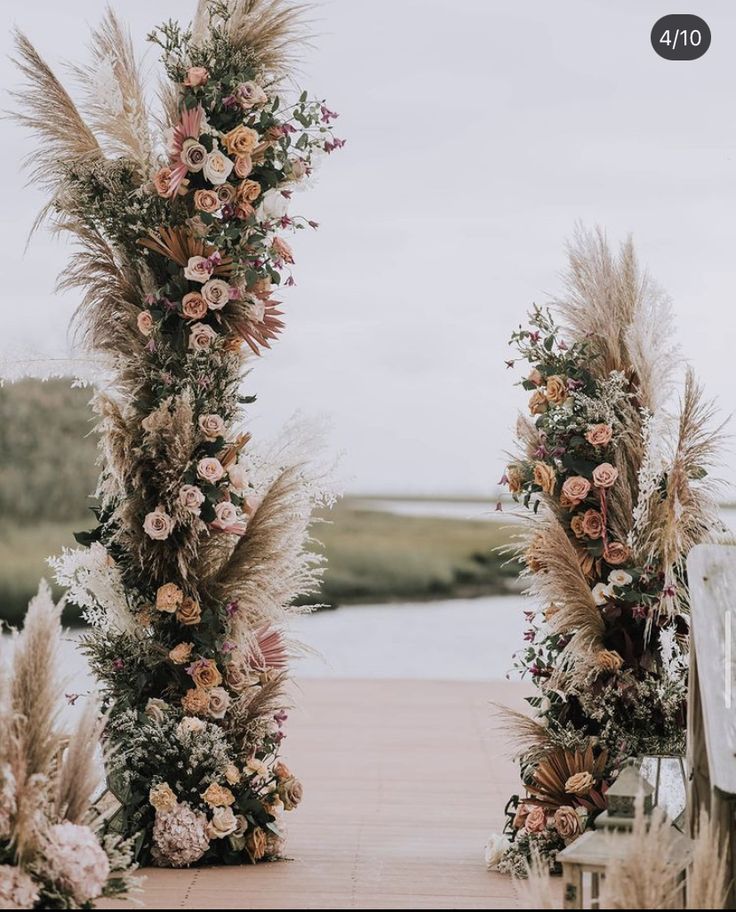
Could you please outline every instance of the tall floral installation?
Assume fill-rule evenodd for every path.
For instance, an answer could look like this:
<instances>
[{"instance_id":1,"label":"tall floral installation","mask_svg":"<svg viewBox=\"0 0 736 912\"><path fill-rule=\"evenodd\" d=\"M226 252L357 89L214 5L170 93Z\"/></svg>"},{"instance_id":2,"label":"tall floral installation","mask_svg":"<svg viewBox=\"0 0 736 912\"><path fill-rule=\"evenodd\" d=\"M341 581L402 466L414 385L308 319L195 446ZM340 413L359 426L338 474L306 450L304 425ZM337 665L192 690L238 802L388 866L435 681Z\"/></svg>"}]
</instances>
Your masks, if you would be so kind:
<instances>
[{"instance_id":1,"label":"tall floral installation","mask_svg":"<svg viewBox=\"0 0 736 912\"><path fill-rule=\"evenodd\" d=\"M685 559L691 547L721 530L709 469L717 455L721 434L711 429L714 413L688 369L678 403L675 382L680 359L671 339L672 319L667 299L639 269L630 241L614 256L601 233L580 233L571 247L565 296L547 308L534 307L528 327L519 327L510 340L517 353L507 366L525 365L521 387L529 393L529 417L519 418L519 450L502 479L513 497L529 512L516 552L530 595L524 648L516 655L517 671L531 679L539 692L529 700L535 717L506 713L507 723L518 744L524 794L509 800L505 833L492 837L487 848L488 867L523 877L532 858L545 858L553 868L556 853L580 835L606 805L606 792L624 761L631 757L683 755L687 690L688 598Z\"/></svg>"},{"instance_id":2,"label":"tall floral installation","mask_svg":"<svg viewBox=\"0 0 736 912\"><path fill-rule=\"evenodd\" d=\"M22 632L16 636L0 689L0 909L63 909L92 908L96 900L104 896L123 897L137 886L132 863L133 841L102 833L104 819L95 811L94 800L99 783L96 760L100 727L100 712L94 701L88 701L74 731L68 736L59 720L63 688L59 673L59 651L62 637L61 608L53 603L48 585L43 582L36 597L30 603Z\"/></svg>"},{"instance_id":3,"label":"tall floral installation","mask_svg":"<svg viewBox=\"0 0 736 912\"><path fill-rule=\"evenodd\" d=\"M77 247L59 284L85 291L76 319L83 343L107 369L105 384L94 396L102 441L96 529L77 537L83 547L54 561L57 577L93 625L84 647L105 694L108 786L120 805L111 825L125 837L135 836L138 861L165 866L253 862L280 856L283 840L282 813L298 806L303 788L279 756L286 718L290 615L318 583L319 563L306 549L313 506L324 497L318 481L287 446L268 457L256 455L242 426L245 408L254 398L240 393L246 365L275 339L284 326L277 288L291 285L294 257L283 233L317 225L288 211L293 192L314 172L318 159L343 145L330 130L335 115L323 102L288 92L289 65L303 42L302 10L280 0L201 0L190 28L169 21L148 36L161 49L165 80L159 91L163 112L153 119L129 36L110 10L92 36L90 65L71 69L82 94L79 109L25 37L18 35L19 64L27 81L18 116L39 138L29 163L33 180L45 182L51 197L44 214L55 230L71 236Z\"/></svg>"}]
</instances>

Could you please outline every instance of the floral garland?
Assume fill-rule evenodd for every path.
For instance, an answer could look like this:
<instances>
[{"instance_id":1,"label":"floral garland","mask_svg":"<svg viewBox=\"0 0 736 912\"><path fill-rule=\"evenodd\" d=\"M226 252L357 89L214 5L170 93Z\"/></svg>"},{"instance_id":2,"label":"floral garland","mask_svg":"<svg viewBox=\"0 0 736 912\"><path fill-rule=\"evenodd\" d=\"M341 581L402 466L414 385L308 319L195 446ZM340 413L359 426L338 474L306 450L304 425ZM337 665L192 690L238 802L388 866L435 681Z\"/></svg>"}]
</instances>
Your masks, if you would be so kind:
<instances>
[{"instance_id":1,"label":"floral garland","mask_svg":"<svg viewBox=\"0 0 736 912\"><path fill-rule=\"evenodd\" d=\"M630 246L624 248L620 265L612 259L602 238L585 237L574 251L570 283L576 305L558 304L569 325L564 335L549 309L533 308L528 329L520 327L510 338L519 355L506 365L529 364L521 386L530 394L528 419L519 424L522 454L510 463L502 480L515 500L533 512L534 520L522 538L518 556L540 609L527 611L526 647L516 655L516 670L532 679L540 694L528 699L537 721L516 718L512 723L520 730L522 778L527 794L509 801L505 834L492 837L486 852L489 867L523 876L536 853L554 863L555 853L578 836L606 805L605 792L624 760L632 756L683 753L687 686L688 606L684 559L690 546L718 528L717 510L704 478L718 439L704 429L711 415L690 375L675 427L653 433L657 401L640 379L646 375L646 347L615 348L647 319L652 300L642 293ZM581 278L603 272L612 294L627 281L637 306L617 323L615 306L606 301L614 316L585 314L598 306ZM669 456L656 450L662 434L674 441Z\"/></svg>"},{"instance_id":2,"label":"floral garland","mask_svg":"<svg viewBox=\"0 0 736 912\"><path fill-rule=\"evenodd\" d=\"M77 538L88 550L65 554L55 563L58 576L95 626L84 644L93 669L104 686L110 716L108 782L121 806L113 825L128 836L138 833L138 858L162 865L255 862L282 854L281 813L298 805L303 787L278 757L286 715L284 690L290 654L285 628L295 598L314 588L317 571L304 546L313 495L303 465L273 466L260 478L246 449L250 435L234 430L252 397L239 393L247 353L260 354L284 328L276 288L292 284L293 253L281 233L317 224L287 212L293 191L314 172L319 157L342 146L329 127L336 114L304 93L288 104L278 90L288 68L284 55L300 41L298 11L287 4L204 0L189 30L169 21L148 37L161 48L169 86L163 94L169 126L164 157L156 154L140 80L128 38L111 12L93 37L94 64L81 74L90 121L106 141L104 149L57 82L43 88L63 100L70 134L57 141L77 152L56 160L52 216L58 228L72 232L81 247L63 282L86 289L80 316L88 345L107 357L115 379L112 395L97 394L103 455L96 529ZM20 39L21 64L30 83L51 79L31 47Z\"/></svg>"}]
</instances>

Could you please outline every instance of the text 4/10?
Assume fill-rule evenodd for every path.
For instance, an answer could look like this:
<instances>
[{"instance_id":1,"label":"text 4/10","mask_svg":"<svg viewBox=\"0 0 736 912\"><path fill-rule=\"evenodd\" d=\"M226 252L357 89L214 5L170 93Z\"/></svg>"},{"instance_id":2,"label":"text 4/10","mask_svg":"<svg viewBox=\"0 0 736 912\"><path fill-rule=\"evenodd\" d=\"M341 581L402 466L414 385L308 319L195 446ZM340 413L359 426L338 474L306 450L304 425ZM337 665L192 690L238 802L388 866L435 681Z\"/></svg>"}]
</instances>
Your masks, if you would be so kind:
<instances>
[{"instance_id":1,"label":"text 4/10","mask_svg":"<svg viewBox=\"0 0 736 912\"><path fill-rule=\"evenodd\" d=\"M699 29L688 30L684 29L668 29L663 32L659 39L659 43L669 46L674 51L678 46L683 47L699 47L702 42L702 35Z\"/></svg>"}]
</instances>

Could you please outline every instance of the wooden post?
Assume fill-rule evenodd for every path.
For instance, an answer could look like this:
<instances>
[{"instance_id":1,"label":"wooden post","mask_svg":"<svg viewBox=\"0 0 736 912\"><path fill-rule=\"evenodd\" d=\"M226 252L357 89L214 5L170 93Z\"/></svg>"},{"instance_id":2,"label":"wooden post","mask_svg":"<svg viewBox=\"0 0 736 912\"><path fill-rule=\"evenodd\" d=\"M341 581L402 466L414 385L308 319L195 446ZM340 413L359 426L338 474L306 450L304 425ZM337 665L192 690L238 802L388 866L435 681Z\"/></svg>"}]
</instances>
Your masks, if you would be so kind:
<instances>
[{"instance_id":1,"label":"wooden post","mask_svg":"<svg viewBox=\"0 0 736 912\"><path fill-rule=\"evenodd\" d=\"M727 908L736 909L736 644L733 637L736 632L736 547L729 545L698 545L690 554L687 564L691 606L692 641L688 721L688 760L691 773L689 809L691 831L695 828L702 808L706 808L720 827L723 851L727 854L732 878Z\"/></svg>"}]
</instances>

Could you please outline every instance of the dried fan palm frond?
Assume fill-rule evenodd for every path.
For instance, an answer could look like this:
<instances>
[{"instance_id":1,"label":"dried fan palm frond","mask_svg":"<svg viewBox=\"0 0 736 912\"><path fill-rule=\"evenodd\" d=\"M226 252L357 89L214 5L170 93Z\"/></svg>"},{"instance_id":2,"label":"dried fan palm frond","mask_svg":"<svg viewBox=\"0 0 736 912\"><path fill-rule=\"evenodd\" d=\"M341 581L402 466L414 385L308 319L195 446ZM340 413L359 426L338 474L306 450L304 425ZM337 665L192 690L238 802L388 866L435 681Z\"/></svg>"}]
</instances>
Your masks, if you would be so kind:
<instances>
[{"instance_id":1,"label":"dried fan palm frond","mask_svg":"<svg viewBox=\"0 0 736 912\"><path fill-rule=\"evenodd\" d=\"M512 757L524 756L530 758L543 755L553 744L548 729L527 715L497 703L491 703L499 721L498 726L512 750Z\"/></svg>"},{"instance_id":2,"label":"dried fan palm frond","mask_svg":"<svg viewBox=\"0 0 736 912\"><path fill-rule=\"evenodd\" d=\"M529 798L524 801L551 809L571 804L579 804L591 810L605 810L606 803L603 793L603 779L608 755L606 750L596 751L590 743L584 751L577 750L573 751L558 747L546 752L543 758L535 766L530 783L527 787ZM578 780L570 782L574 776ZM581 785L584 777L587 781Z\"/></svg>"},{"instance_id":3,"label":"dried fan palm frond","mask_svg":"<svg viewBox=\"0 0 736 912\"><path fill-rule=\"evenodd\" d=\"M554 605L556 610L549 620L554 632L572 637L565 650L567 654L582 658L590 656L592 652L600 648L604 631L604 621L592 595L591 588L581 564L578 552L559 521L547 511L524 539L527 563L533 572L529 579L529 593L535 596L543 606Z\"/></svg>"},{"instance_id":4,"label":"dried fan palm frond","mask_svg":"<svg viewBox=\"0 0 736 912\"><path fill-rule=\"evenodd\" d=\"M268 349L272 340L276 339L286 324L278 318L284 313L278 309L278 301L265 300L262 320L255 320L252 315L252 307L246 302L231 302L228 312L223 319L223 325L247 344L254 354L259 355L262 348Z\"/></svg>"},{"instance_id":5,"label":"dried fan palm frond","mask_svg":"<svg viewBox=\"0 0 736 912\"><path fill-rule=\"evenodd\" d=\"M131 159L137 166L141 179L147 179L153 166L153 146L149 126L149 118L139 63L136 59L130 34L122 25L112 9L108 7L100 24L91 34L90 50L92 55L92 63L86 66L74 66L70 68L83 88L85 96L85 111L93 128L102 136L110 153Z\"/></svg>"},{"instance_id":6,"label":"dried fan palm frond","mask_svg":"<svg viewBox=\"0 0 736 912\"><path fill-rule=\"evenodd\" d=\"M618 257L613 256L602 230L586 231L579 228L568 249L569 265L565 278L566 295L555 303L574 339L592 343L593 369L599 377L606 377L613 371L623 372L638 390L639 403L653 411L664 401L672 387L674 369L678 361L678 352L672 341L672 324L669 300L639 268L631 239L627 240L621 247Z\"/></svg>"},{"instance_id":7,"label":"dried fan palm frond","mask_svg":"<svg viewBox=\"0 0 736 912\"><path fill-rule=\"evenodd\" d=\"M95 700L89 700L75 730L68 743L58 774L56 801L57 818L79 824L85 824L89 822L94 794L98 784L99 777L96 761L96 754L105 721Z\"/></svg>"},{"instance_id":8,"label":"dried fan palm frond","mask_svg":"<svg viewBox=\"0 0 736 912\"><path fill-rule=\"evenodd\" d=\"M234 47L246 50L253 54L259 65L269 74L277 78L296 63L302 50L308 43L309 36L307 32L305 15L310 8L310 4L299 4L284 0L230 0L230 15L227 24L228 39Z\"/></svg>"},{"instance_id":9,"label":"dried fan palm frond","mask_svg":"<svg viewBox=\"0 0 736 912\"><path fill-rule=\"evenodd\" d=\"M268 621L279 622L289 611L296 594L315 592L320 577L319 558L305 551L311 517L311 498L303 476L303 466L293 466L283 470L272 483L249 522L245 533L238 541L228 559L222 564L215 577L208 581L215 598L222 602L237 601L239 610L233 621L233 634L237 639L239 627L248 628Z\"/></svg>"},{"instance_id":10,"label":"dried fan palm frond","mask_svg":"<svg viewBox=\"0 0 736 912\"><path fill-rule=\"evenodd\" d=\"M36 220L34 229L52 209L59 187L63 165L80 160L104 158L104 154L97 140L68 93L25 35L16 29L14 36L17 57L13 59L27 81L23 89L10 93L18 106L12 115L13 119L36 134L37 141L32 152L26 157L25 167L33 172L33 180L47 189L51 198Z\"/></svg>"},{"instance_id":11,"label":"dried fan palm frond","mask_svg":"<svg viewBox=\"0 0 736 912\"><path fill-rule=\"evenodd\" d=\"M148 237L138 240L139 244L171 260L184 268L191 257L198 256L209 257L216 253L215 248L200 238L195 237L184 227L162 226L156 230L149 230ZM220 257L219 261L212 270L215 275L229 275L232 271L233 265L231 257Z\"/></svg>"},{"instance_id":12,"label":"dried fan palm frond","mask_svg":"<svg viewBox=\"0 0 736 912\"><path fill-rule=\"evenodd\" d=\"M54 728L57 716L57 700L63 684L57 679L58 657L61 640L61 605L54 604L48 584L42 579L37 595L31 600L26 614L22 633L18 635L13 656L12 675L10 698L13 712L20 722L27 777L47 773L60 743Z\"/></svg>"}]
</instances>

